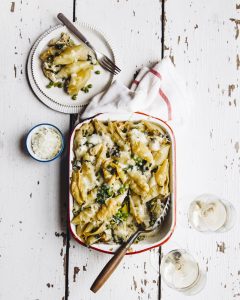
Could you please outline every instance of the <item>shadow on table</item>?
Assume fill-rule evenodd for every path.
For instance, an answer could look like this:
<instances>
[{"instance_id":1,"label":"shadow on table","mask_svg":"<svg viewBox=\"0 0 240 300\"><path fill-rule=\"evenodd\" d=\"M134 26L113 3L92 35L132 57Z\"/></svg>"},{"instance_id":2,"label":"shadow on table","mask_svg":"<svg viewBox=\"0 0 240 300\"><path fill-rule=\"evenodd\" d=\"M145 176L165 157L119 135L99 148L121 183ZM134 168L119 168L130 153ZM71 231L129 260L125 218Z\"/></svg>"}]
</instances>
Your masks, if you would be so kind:
<instances>
[{"instance_id":1,"label":"shadow on table","mask_svg":"<svg viewBox=\"0 0 240 300\"><path fill-rule=\"evenodd\" d=\"M66 233L66 231L68 224L68 201L69 193L68 195L69 187L69 178L68 173L69 169L68 164L68 134L64 134L65 138L65 149L60 162L60 168L59 173L60 171L59 178L59 221L60 225L59 227L62 231Z\"/></svg>"}]
</instances>

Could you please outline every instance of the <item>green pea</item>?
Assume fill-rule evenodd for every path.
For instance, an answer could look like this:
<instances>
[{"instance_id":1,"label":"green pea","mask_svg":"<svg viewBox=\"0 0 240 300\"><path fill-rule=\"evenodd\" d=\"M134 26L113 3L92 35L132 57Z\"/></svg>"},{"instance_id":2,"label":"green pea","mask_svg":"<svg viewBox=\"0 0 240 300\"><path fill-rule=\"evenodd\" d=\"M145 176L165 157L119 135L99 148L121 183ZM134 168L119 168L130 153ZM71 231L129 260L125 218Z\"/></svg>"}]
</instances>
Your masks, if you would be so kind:
<instances>
[{"instance_id":1,"label":"green pea","mask_svg":"<svg viewBox=\"0 0 240 300\"><path fill-rule=\"evenodd\" d=\"M59 82L58 81L57 86L58 88L62 88L63 87L63 83Z\"/></svg>"},{"instance_id":2,"label":"green pea","mask_svg":"<svg viewBox=\"0 0 240 300\"><path fill-rule=\"evenodd\" d=\"M49 83L46 87L46 88L50 88L54 85L53 82L49 82Z\"/></svg>"}]
</instances>

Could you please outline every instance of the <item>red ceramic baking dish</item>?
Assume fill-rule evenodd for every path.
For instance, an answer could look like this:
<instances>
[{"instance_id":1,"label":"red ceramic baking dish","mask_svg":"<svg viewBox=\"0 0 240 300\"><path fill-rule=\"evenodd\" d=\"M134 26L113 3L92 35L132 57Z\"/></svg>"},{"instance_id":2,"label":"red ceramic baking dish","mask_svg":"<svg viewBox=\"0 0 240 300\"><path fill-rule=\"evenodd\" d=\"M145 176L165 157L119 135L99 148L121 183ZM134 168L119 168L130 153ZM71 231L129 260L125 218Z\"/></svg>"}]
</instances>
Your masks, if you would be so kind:
<instances>
[{"instance_id":1,"label":"red ceramic baking dish","mask_svg":"<svg viewBox=\"0 0 240 300\"><path fill-rule=\"evenodd\" d=\"M113 121L134 121L147 120L152 122L164 129L168 134L171 141L171 148L169 160L170 162L170 187L171 199L170 208L168 213L162 225L159 230L148 236L144 240L132 245L131 250L126 254L135 254L143 252L162 245L168 241L172 234L175 227L176 221L176 147L174 134L172 130L168 124L160 119L156 118L140 112L134 113L124 113L119 114L103 113L93 117L99 120L104 121L112 120ZM74 158L73 143L75 132L78 129L86 122L89 122L90 118L80 123L76 126L72 132L70 139L69 150L69 184L72 172L72 162ZM69 226L71 233L77 242L85 246L84 242L81 239L76 233L76 226L70 223L73 217L72 208L73 210L73 199L71 194L69 190ZM114 244L110 244L98 243L89 247L91 248L104 253L113 254L120 245Z\"/></svg>"}]
</instances>

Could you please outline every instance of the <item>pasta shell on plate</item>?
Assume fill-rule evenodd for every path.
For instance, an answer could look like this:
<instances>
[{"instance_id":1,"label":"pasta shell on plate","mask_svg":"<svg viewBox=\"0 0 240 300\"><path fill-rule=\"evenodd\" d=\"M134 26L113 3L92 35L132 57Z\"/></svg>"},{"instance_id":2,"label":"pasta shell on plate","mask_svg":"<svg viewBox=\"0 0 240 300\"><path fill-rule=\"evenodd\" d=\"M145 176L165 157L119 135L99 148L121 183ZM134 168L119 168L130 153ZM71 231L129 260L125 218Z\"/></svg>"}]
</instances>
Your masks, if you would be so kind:
<instances>
[{"instance_id":1,"label":"pasta shell on plate","mask_svg":"<svg viewBox=\"0 0 240 300\"><path fill-rule=\"evenodd\" d=\"M87 47L82 44L78 45L74 45L65 49L62 53L54 58L53 63L56 65L65 65L73 63L79 60L83 60L84 61L88 59L88 55L90 55L91 51Z\"/></svg>"},{"instance_id":2,"label":"pasta shell on plate","mask_svg":"<svg viewBox=\"0 0 240 300\"><path fill-rule=\"evenodd\" d=\"M88 69L83 69L79 71L76 73L71 74L71 78L68 86L67 89L68 94L72 96L75 95L77 95L79 91L83 88L91 76L91 72L92 68L86 68Z\"/></svg>"},{"instance_id":3,"label":"pasta shell on plate","mask_svg":"<svg viewBox=\"0 0 240 300\"><path fill-rule=\"evenodd\" d=\"M91 65L90 61L78 61L71 64L69 64L65 66L56 74L56 78L58 79L67 78L72 74L76 74L80 71L83 70L88 69L92 66Z\"/></svg>"},{"instance_id":4,"label":"pasta shell on plate","mask_svg":"<svg viewBox=\"0 0 240 300\"><path fill-rule=\"evenodd\" d=\"M53 46L50 47L43 51L40 55L40 59L43 61L44 61L50 56L54 55L58 52L60 52Z\"/></svg>"}]
</instances>

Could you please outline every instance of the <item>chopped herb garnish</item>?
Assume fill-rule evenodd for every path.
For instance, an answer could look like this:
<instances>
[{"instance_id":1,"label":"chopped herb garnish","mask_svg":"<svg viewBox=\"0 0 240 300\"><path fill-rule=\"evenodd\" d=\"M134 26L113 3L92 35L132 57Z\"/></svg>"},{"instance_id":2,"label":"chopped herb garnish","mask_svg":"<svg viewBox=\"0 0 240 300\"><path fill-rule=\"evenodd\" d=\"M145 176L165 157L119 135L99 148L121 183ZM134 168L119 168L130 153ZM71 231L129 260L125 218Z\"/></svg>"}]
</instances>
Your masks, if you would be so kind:
<instances>
[{"instance_id":1,"label":"chopped herb garnish","mask_svg":"<svg viewBox=\"0 0 240 300\"><path fill-rule=\"evenodd\" d=\"M118 224L124 221L126 221L127 217L128 219L129 213L127 212L123 212L122 209L119 209L117 213L115 214L110 222L110 223L114 224L114 223Z\"/></svg>"},{"instance_id":2,"label":"chopped herb garnish","mask_svg":"<svg viewBox=\"0 0 240 300\"><path fill-rule=\"evenodd\" d=\"M87 87L87 88L91 89L89 88L92 88L93 85L92 84L88 84Z\"/></svg>"},{"instance_id":3,"label":"chopped herb garnish","mask_svg":"<svg viewBox=\"0 0 240 300\"><path fill-rule=\"evenodd\" d=\"M76 94L72 96L72 100L76 100L77 98L77 94Z\"/></svg>"},{"instance_id":4,"label":"chopped herb garnish","mask_svg":"<svg viewBox=\"0 0 240 300\"><path fill-rule=\"evenodd\" d=\"M113 196L114 193L113 192L110 186L104 183L98 190L97 195L97 202L101 204L104 204L106 200L107 199Z\"/></svg>"},{"instance_id":5,"label":"chopped herb garnish","mask_svg":"<svg viewBox=\"0 0 240 300\"><path fill-rule=\"evenodd\" d=\"M127 167L123 169L126 173L128 170L133 170L133 165L128 165Z\"/></svg>"},{"instance_id":6,"label":"chopped herb garnish","mask_svg":"<svg viewBox=\"0 0 240 300\"><path fill-rule=\"evenodd\" d=\"M120 148L116 143L113 148L109 150L107 154L110 156L108 157L112 156L119 157L120 155Z\"/></svg>"},{"instance_id":7,"label":"chopped herb garnish","mask_svg":"<svg viewBox=\"0 0 240 300\"><path fill-rule=\"evenodd\" d=\"M95 74L99 75L101 73L100 70L96 70L95 73Z\"/></svg>"},{"instance_id":8,"label":"chopped herb garnish","mask_svg":"<svg viewBox=\"0 0 240 300\"><path fill-rule=\"evenodd\" d=\"M135 162L138 169L143 173L145 173L143 172L149 169L149 167L147 165L147 161L138 157L135 157L133 158Z\"/></svg>"}]
</instances>

